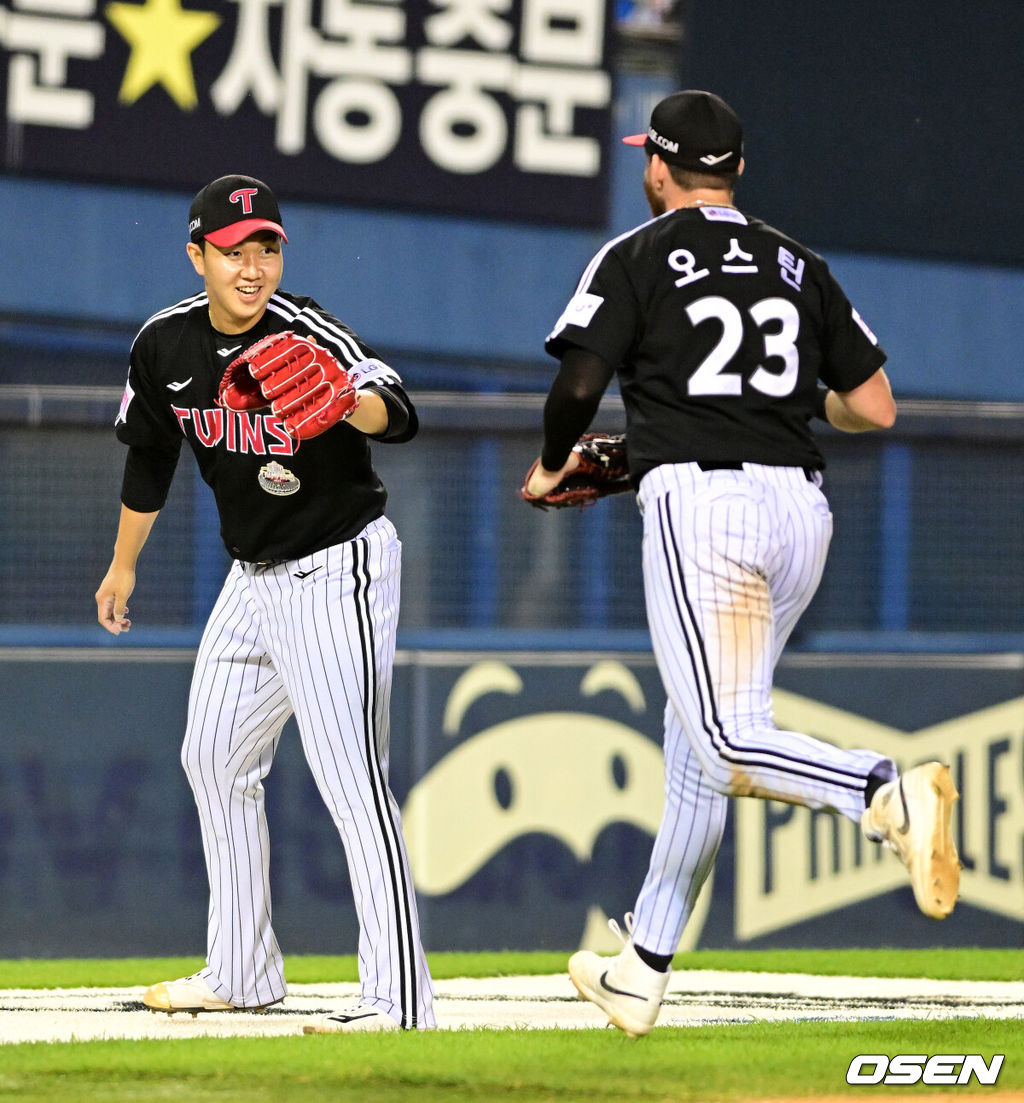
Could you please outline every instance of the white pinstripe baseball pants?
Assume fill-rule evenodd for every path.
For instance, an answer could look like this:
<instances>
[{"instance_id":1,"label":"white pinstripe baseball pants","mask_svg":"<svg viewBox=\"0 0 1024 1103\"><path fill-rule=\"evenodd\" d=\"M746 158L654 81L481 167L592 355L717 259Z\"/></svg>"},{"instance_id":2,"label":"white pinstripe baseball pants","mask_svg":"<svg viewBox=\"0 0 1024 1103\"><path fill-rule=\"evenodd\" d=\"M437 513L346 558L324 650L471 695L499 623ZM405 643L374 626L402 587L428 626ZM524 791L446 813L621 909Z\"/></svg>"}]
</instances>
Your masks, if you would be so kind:
<instances>
[{"instance_id":1,"label":"white pinstripe baseball pants","mask_svg":"<svg viewBox=\"0 0 1024 1103\"><path fill-rule=\"evenodd\" d=\"M389 520L380 517L353 540L303 558L268 567L234 562L210 617L200 645L191 689L182 760L198 809L210 887L207 969L202 974L217 994L237 1006L261 1006L286 995L283 958L272 928L268 837L262 780L270 769L283 726L294 711L307 763L343 841L360 927L358 958L363 1001L385 1011L406 1027L434 1026L431 979L420 941L416 904L396 802L388 786L389 708L399 602L401 545Z\"/></svg>"},{"instance_id":2,"label":"white pinstripe baseball pants","mask_svg":"<svg viewBox=\"0 0 1024 1103\"><path fill-rule=\"evenodd\" d=\"M817 477L811 482L803 469L745 463L742 470L703 470L694 463L655 467L641 482L639 501L644 523L643 566L647 613L655 655L668 699L665 717L666 806L647 875L635 908L634 942L656 954L673 954L702 884L712 868L724 831L728 796L754 796L830 810L860 821L867 777L876 767L895 777L892 761L869 750L845 751L803 734L775 728L770 699L775 665L795 625L815 593L825 566L833 522Z\"/></svg>"}]
</instances>

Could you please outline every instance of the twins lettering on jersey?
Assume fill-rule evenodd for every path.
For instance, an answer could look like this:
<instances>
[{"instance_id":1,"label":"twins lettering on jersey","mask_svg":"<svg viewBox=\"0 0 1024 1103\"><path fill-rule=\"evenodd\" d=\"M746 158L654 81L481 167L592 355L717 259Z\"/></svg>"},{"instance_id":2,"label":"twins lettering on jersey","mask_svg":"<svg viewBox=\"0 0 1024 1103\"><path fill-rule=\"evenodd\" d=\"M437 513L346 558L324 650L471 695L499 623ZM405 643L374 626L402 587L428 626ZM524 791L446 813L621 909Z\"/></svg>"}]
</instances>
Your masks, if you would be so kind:
<instances>
[{"instance_id":1,"label":"twins lettering on jersey","mask_svg":"<svg viewBox=\"0 0 1024 1103\"><path fill-rule=\"evenodd\" d=\"M280 419L270 414L252 414L230 411L218 407L203 409L173 406L171 408L178 421L183 434L196 440L205 447L215 448L223 442L228 451L264 455L294 455L296 442L283 429ZM372 384L381 385L402 382L394 370L379 360L366 358L348 370L354 388L365 387Z\"/></svg>"},{"instance_id":2,"label":"twins lettering on jersey","mask_svg":"<svg viewBox=\"0 0 1024 1103\"><path fill-rule=\"evenodd\" d=\"M285 431L279 418L270 414L236 412L218 408L204 409L171 406L185 437L192 437L205 447L214 448L223 443L230 452L265 455L294 455L296 442Z\"/></svg>"}]
</instances>

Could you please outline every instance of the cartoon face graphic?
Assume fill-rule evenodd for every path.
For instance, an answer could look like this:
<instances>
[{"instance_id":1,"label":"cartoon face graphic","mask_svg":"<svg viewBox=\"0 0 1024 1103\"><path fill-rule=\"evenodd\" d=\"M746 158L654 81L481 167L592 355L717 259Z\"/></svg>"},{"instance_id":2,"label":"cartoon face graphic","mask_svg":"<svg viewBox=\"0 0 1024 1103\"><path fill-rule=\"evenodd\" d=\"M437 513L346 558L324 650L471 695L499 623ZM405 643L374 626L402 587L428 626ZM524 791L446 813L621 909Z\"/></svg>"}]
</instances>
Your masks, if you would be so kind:
<instances>
[{"instance_id":1,"label":"cartoon face graphic","mask_svg":"<svg viewBox=\"0 0 1024 1103\"><path fill-rule=\"evenodd\" d=\"M664 801L662 749L642 733L617 720L583 711L551 711L524 715L498 723L466 739L425 774L409 793L402 813L414 883L419 892L437 897L457 890L518 836L543 833L560 841L582 865L590 861L597 836L611 824L628 823L653 838L659 826ZM467 709L484 694L496 692L519 696L523 691L522 678L507 664L486 660L471 667L458 679L449 696L443 720L445 735L456 736ZM584 699L609 689L622 697L636 714L647 711L643 691L635 676L621 663L600 660L587 670L578 687ZM619 949L602 909L581 903L582 944L589 948ZM695 940L704 919L696 914L688 926ZM642 878L643 868L628 871L633 878Z\"/></svg>"}]
</instances>

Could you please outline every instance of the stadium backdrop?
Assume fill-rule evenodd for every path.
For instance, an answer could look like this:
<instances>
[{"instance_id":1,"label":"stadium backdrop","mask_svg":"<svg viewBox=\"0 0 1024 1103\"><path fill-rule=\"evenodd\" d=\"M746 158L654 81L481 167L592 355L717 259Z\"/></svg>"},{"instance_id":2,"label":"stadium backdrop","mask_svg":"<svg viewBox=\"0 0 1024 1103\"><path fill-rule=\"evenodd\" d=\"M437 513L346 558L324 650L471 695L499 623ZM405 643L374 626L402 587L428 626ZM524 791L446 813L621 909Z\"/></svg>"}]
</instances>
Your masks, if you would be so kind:
<instances>
[{"instance_id":1,"label":"stadium backdrop","mask_svg":"<svg viewBox=\"0 0 1024 1103\"><path fill-rule=\"evenodd\" d=\"M436 237L496 218L511 224L485 266L570 240L581 256L639 200L633 173L628 204L614 189L615 82L609 9L598 0L520 0L508 5L282 0L97 2L93 0L8 0L0 13L5 135L2 166L9 180L94 182L189 192L257 144L277 189L330 212L337 203L450 217ZM982 453L955 428L836 469L837 510L847 535L803 645L832 633L867 648L864 654L801 651L782 667L776 718L838 740L884 746L902 762L937 753L952 762L964 795L956 829L965 864L963 902L949 922L935 926L916 914L898 868L867 853L850 826L776 805L737 804L714 881L686 938L695 946L1020 944L1024 933L1024 665L1014 631L1021 602L1018 457L997 432ZM491 545L515 531L494 478L448 535L396 495L410 547L409 606L396 686L394 784L405 810L428 948L568 948L609 938L602 921L631 904L660 806L657 741L662 701L629 590L628 553L636 522L610 511L537 543L542 567L579 560L589 541L614 549L613 574L549 575L554 602L527 601L523 581L503 574ZM101 507L117 477L93 415L39 423L31 394L1 395L20 412L3 430L5 646L0 651L0 937L11 955L198 953L203 943L205 892L193 812L177 760L190 661L189 646L80 646L86 614L59 580L81 565L95 584ZM958 268L949 274L951 304L968 285L1014 289L1024 204L1006 203L995 221L974 201L949 204L950 195L1011 181L1005 119L1021 106L1010 95L1021 6L1005 0L938 12L916 0L851 4L841 17L802 6L798 21L730 1L688 5L684 83L726 87L749 123L752 157L784 168L750 177L749 203L819 245L867 252L856 264L894 253L1011 265L1004 275ZM289 733L267 787L274 839L277 921L288 951L345 952L355 941L342 858ZM183 479L185 530L201 535L199 558L184 568L153 562L152 641L195 631L219 560L207 502ZM30 314L13 319L0 385L75 355L84 345ZM435 461L480 469L518 470L522 449L435 423L425 439ZM965 399L995 385L970 362L953 385ZM87 266L70 265L51 278L72 305ZM652 80L629 103L629 128L667 82ZM401 255L415 280L428 281L431 259ZM553 223L551 237L531 238L515 221ZM443 559L472 566L457 579L433 574ZM448 647L437 623L477 630ZM919 364L917 393L945 392ZM115 265L103 303L124 303ZM1009 363L988 368L1014 398ZM413 310L426 340L446 338ZM532 349L539 319L524 319ZM898 639L898 655L871 652ZM508 263L505 278L533 277ZM865 174L877 202L863 204ZM609 649L591 649L598 626Z\"/></svg>"}]
</instances>

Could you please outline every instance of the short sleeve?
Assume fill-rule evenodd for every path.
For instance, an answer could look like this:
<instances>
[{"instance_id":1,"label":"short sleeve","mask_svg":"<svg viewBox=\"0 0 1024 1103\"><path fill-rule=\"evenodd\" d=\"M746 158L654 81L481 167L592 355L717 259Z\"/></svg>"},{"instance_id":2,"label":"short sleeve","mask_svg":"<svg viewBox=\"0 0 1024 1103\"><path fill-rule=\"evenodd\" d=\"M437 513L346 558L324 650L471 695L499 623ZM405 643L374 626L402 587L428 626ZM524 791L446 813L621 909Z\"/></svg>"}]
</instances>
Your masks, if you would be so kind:
<instances>
[{"instance_id":1,"label":"short sleeve","mask_svg":"<svg viewBox=\"0 0 1024 1103\"><path fill-rule=\"evenodd\" d=\"M825 326L822 343L823 360L819 375L823 383L840 392L849 392L864 383L886 362L887 356L873 333L853 306L835 279L829 273L826 285L826 300L824 304Z\"/></svg>"},{"instance_id":2,"label":"short sleeve","mask_svg":"<svg viewBox=\"0 0 1024 1103\"><path fill-rule=\"evenodd\" d=\"M162 448L178 450L180 446L180 428L171 418L167 405L157 400L151 361L148 357L148 346L144 331L136 340L131 349L128 376L115 424L116 437L124 444L144 448Z\"/></svg>"},{"instance_id":3,"label":"short sleeve","mask_svg":"<svg viewBox=\"0 0 1024 1103\"><path fill-rule=\"evenodd\" d=\"M635 288L619 255L613 250L605 250L593 259L576 291L545 341L545 351L559 359L568 347L578 347L594 353L614 368L618 368L634 345L640 328L640 306Z\"/></svg>"}]
</instances>

